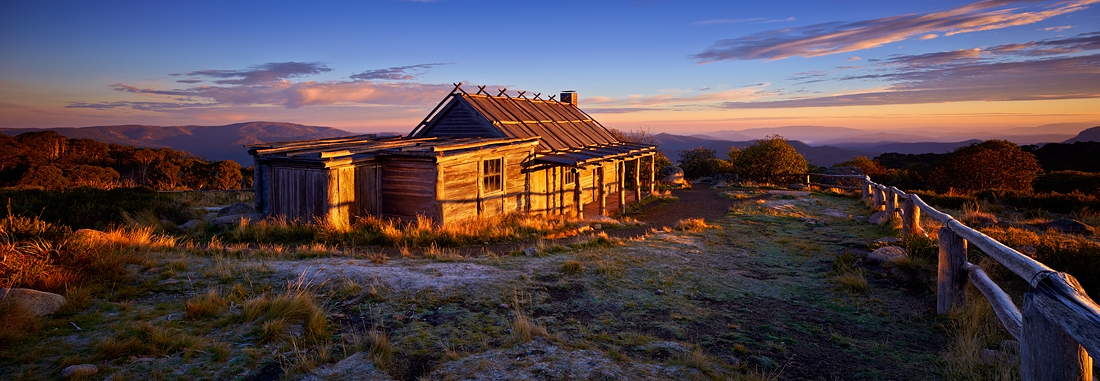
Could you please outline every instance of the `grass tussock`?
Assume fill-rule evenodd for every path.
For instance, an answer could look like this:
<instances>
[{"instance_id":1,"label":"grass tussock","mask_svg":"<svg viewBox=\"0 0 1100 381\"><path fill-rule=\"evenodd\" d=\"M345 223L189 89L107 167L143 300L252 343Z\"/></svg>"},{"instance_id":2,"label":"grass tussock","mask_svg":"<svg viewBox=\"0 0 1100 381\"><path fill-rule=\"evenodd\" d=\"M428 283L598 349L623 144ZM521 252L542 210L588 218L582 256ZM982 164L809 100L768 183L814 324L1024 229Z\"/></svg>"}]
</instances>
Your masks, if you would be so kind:
<instances>
[{"instance_id":1,"label":"grass tussock","mask_svg":"<svg viewBox=\"0 0 1100 381\"><path fill-rule=\"evenodd\" d=\"M202 351L210 344L209 340L184 332L165 323L161 324L156 324L148 322L142 322L137 324L127 325L117 329L115 335L98 340L93 346L92 354L88 360L92 362L107 361L130 356L141 357L150 357L166 355L190 351Z\"/></svg>"},{"instance_id":2,"label":"grass tussock","mask_svg":"<svg viewBox=\"0 0 1100 381\"><path fill-rule=\"evenodd\" d=\"M68 287L96 281L100 283L120 279L126 274L125 265L143 262L146 253L155 250L166 250L176 247L176 238L157 234L152 227L136 227L114 228L103 232L91 230L81 230L74 233L69 227L55 225L41 220L36 217L25 217L10 214L0 221L0 254L4 259L0 264L0 278L6 287L24 287L53 292L60 292Z\"/></svg>"},{"instance_id":3,"label":"grass tussock","mask_svg":"<svg viewBox=\"0 0 1100 381\"><path fill-rule=\"evenodd\" d=\"M428 217L420 216L415 221L403 221L373 217L363 217L347 228L284 218L277 218L250 222L246 221L229 228L220 236L227 242L260 243L265 244L318 242L351 246L366 245L387 245L397 247L426 247L432 245L440 247L453 247L564 234L574 229L575 222L566 216L549 216L512 213L496 217L468 220L441 227Z\"/></svg>"},{"instance_id":4,"label":"grass tussock","mask_svg":"<svg viewBox=\"0 0 1100 381\"><path fill-rule=\"evenodd\" d=\"M1000 343L1011 338L996 317L991 307L973 286L968 286L966 292L966 300L971 301L952 310L949 316L951 323L950 335L951 339L947 352L943 355L944 371L948 379L961 380L1016 380L1020 378L1018 362L982 362L982 353L983 349L1001 349Z\"/></svg>"},{"instance_id":5,"label":"grass tussock","mask_svg":"<svg viewBox=\"0 0 1100 381\"><path fill-rule=\"evenodd\" d=\"M832 272L832 279L835 284L833 289L854 294L868 294L870 291L870 287L863 269L859 266L860 256L853 252L849 251L844 251L834 258Z\"/></svg>"},{"instance_id":6,"label":"grass tussock","mask_svg":"<svg viewBox=\"0 0 1100 381\"><path fill-rule=\"evenodd\" d=\"M1100 294L1100 244L1095 238L1072 234L1066 234L1048 230L1039 232L1013 227L988 227L980 230L988 236L1020 251L1056 270L1068 273L1076 278L1082 284L1087 294L1096 299Z\"/></svg>"},{"instance_id":7,"label":"grass tussock","mask_svg":"<svg viewBox=\"0 0 1100 381\"><path fill-rule=\"evenodd\" d=\"M21 303L18 303L6 298L0 300L0 345L8 345L31 333L37 332L40 328L39 319Z\"/></svg>"},{"instance_id":8,"label":"grass tussock","mask_svg":"<svg viewBox=\"0 0 1100 381\"><path fill-rule=\"evenodd\" d=\"M690 218L679 220L675 225L675 229L678 230L697 233L702 232L709 228L719 228L715 225L709 225L705 223L704 219L700 218Z\"/></svg>"},{"instance_id":9,"label":"grass tussock","mask_svg":"<svg viewBox=\"0 0 1100 381\"><path fill-rule=\"evenodd\" d=\"M532 340L536 337L543 337L549 339L554 339L547 330L545 326L535 321L524 312L521 305L530 301L521 300L520 294L516 293L514 296L513 319L511 329L511 340L513 344L520 344L528 342Z\"/></svg>"},{"instance_id":10,"label":"grass tussock","mask_svg":"<svg viewBox=\"0 0 1100 381\"><path fill-rule=\"evenodd\" d=\"M191 298L185 303L185 318L192 320L203 320L217 318L227 309L230 303L229 298L223 296L215 290L211 289L208 293L199 295Z\"/></svg>"},{"instance_id":11,"label":"grass tussock","mask_svg":"<svg viewBox=\"0 0 1100 381\"><path fill-rule=\"evenodd\" d=\"M562 263L561 272L565 274L579 274L584 272L584 266L581 262L574 260L568 260Z\"/></svg>"}]
</instances>

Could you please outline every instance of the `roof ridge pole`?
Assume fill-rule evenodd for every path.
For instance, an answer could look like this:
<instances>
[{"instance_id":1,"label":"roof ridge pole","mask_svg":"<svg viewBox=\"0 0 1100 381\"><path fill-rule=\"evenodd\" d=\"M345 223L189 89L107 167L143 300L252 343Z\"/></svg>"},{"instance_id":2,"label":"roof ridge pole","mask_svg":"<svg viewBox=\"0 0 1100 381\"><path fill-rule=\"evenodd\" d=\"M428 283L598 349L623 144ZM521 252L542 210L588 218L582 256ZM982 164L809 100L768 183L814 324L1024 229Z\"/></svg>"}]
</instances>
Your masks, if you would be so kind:
<instances>
[{"instance_id":1,"label":"roof ridge pole","mask_svg":"<svg viewBox=\"0 0 1100 381\"><path fill-rule=\"evenodd\" d=\"M478 86L479 91L475 93L475 95L479 95L483 93L486 95L488 95L488 93L484 91L487 86L488 85L484 85L482 86Z\"/></svg>"}]
</instances>

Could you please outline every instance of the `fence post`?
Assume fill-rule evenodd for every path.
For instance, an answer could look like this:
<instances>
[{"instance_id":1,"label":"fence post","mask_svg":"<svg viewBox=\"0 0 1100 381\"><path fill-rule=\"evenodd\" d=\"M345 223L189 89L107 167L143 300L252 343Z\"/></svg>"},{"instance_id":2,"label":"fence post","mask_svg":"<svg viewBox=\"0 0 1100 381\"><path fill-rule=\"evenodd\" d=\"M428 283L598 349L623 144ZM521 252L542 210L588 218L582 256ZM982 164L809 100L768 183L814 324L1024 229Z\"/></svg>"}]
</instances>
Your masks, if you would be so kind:
<instances>
[{"instance_id":1,"label":"fence post","mask_svg":"<svg viewBox=\"0 0 1100 381\"><path fill-rule=\"evenodd\" d=\"M869 178L865 176L861 183L862 185L862 199L865 204L872 202L871 186L871 182Z\"/></svg>"},{"instance_id":2,"label":"fence post","mask_svg":"<svg viewBox=\"0 0 1100 381\"><path fill-rule=\"evenodd\" d=\"M884 190L884 195L885 199L884 202L885 206L885 210L890 218L893 218L897 211L897 197L893 190L889 188Z\"/></svg>"},{"instance_id":3,"label":"fence post","mask_svg":"<svg viewBox=\"0 0 1100 381\"><path fill-rule=\"evenodd\" d=\"M1093 360L1082 346L1055 323L1048 319L1040 309L1044 297L1048 303L1053 302L1050 297L1039 292L1030 292L1024 295L1022 315L1022 326L1020 354L1020 368L1022 379L1027 381L1038 380L1075 380L1092 381ZM1059 278L1071 287L1083 292L1081 286L1074 278L1061 273L1056 273L1049 276Z\"/></svg>"},{"instance_id":4,"label":"fence post","mask_svg":"<svg viewBox=\"0 0 1100 381\"><path fill-rule=\"evenodd\" d=\"M877 187L872 187L872 194L874 195L873 210L877 212L877 211L881 211L884 209L885 195L883 190Z\"/></svg>"},{"instance_id":5,"label":"fence post","mask_svg":"<svg viewBox=\"0 0 1100 381\"><path fill-rule=\"evenodd\" d=\"M919 233L922 230L920 226L920 209L916 204L911 195L910 197L906 198L903 205L902 226L902 233L904 239L911 235Z\"/></svg>"},{"instance_id":6,"label":"fence post","mask_svg":"<svg viewBox=\"0 0 1100 381\"><path fill-rule=\"evenodd\" d=\"M938 259L937 306L937 314L948 314L954 305L963 301L963 291L968 275L965 268L967 252L967 242L944 225L938 232L938 244L939 248Z\"/></svg>"}]
</instances>

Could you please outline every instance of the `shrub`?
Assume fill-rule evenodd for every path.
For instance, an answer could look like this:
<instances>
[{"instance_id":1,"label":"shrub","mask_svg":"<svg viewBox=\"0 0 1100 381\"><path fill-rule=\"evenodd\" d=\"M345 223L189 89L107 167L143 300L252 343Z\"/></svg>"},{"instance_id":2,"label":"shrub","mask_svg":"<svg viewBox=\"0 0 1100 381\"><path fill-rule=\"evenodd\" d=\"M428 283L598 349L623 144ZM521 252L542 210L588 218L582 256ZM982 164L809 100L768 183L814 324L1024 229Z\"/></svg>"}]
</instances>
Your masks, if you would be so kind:
<instances>
[{"instance_id":1,"label":"shrub","mask_svg":"<svg viewBox=\"0 0 1100 381\"><path fill-rule=\"evenodd\" d=\"M757 141L740 152L733 164L735 170L744 178L755 181L775 184L788 179L790 175L806 173L808 166L806 159L780 135L774 135Z\"/></svg>"},{"instance_id":2,"label":"shrub","mask_svg":"<svg viewBox=\"0 0 1100 381\"><path fill-rule=\"evenodd\" d=\"M76 228L92 228L101 230L113 224L120 224L124 222L124 212L134 216L147 209L158 217L181 222L185 219L185 209L169 195L161 194L149 188L118 188L107 190L83 187L70 189L49 191L32 189L0 191L0 199L9 199L11 212L17 215L37 216L44 221Z\"/></svg>"},{"instance_id":3,"label":"shrub","mask_svg":"<svg viewBox=\"0 0 1100 381\"><path fill-rule=\"evenodd\" d=\"M1100 173L1092 173L1077 171L1056 171L1040 175L1036 180L1034 184L1034 190L1037 192L1055 192L1064 194L1077 192L1095 195L1100 194Z\"/></svg>"}]
</instances>

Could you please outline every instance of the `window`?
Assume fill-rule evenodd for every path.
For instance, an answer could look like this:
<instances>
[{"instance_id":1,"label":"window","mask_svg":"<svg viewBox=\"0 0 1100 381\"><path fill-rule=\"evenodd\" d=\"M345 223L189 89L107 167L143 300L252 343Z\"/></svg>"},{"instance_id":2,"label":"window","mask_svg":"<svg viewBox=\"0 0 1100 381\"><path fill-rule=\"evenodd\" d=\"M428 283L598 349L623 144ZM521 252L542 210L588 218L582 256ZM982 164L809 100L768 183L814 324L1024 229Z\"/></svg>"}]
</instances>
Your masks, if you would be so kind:
<instances>
[{"instance_id":1,"label":"window","mask_svg":"<svg viewBox=\"0 0 1100 381\"><path fill-rule=\"evenodd\" d=\"M503 178L502 174L503 164L503 158L498 158L496 159L488 159L483 161L482 164L481 181L483 193L489 193L498 192L503 190Z\"/></svg>"},{"instance_id":2,"label":"window","mask_svg":"<svg viewBox=\"0 0 1100 381\"><path fill-rule=\"evenodd\" d=\"M568 185L572 184L576 183L577 173L572 170L568 168L564 168L563 170L564 176L564 184Z\"/></svg>"}]
</instances>

